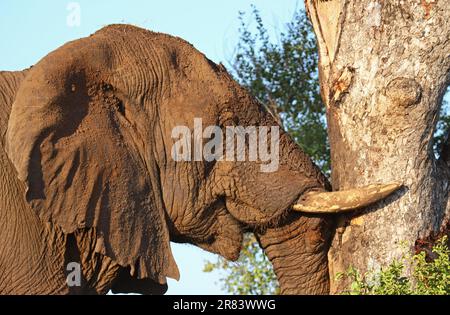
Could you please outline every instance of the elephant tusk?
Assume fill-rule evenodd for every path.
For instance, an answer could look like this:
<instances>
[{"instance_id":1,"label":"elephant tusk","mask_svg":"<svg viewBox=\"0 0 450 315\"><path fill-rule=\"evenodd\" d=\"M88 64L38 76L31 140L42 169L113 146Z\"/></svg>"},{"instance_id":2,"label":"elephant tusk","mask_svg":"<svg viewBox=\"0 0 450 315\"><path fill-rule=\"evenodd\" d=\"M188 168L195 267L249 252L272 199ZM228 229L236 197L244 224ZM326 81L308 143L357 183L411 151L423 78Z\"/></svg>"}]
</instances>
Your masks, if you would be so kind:
<instances>
[{"instance_id":1,"label":"elephant tusk","mask_svg":"<svg viewBox=\"0 0 450 315\"><path fill-rule=\"evenodd\" d=\"M400 188L403 184L396 182L386 184L374 184L364 187L332 192L310 192L305 194L301 202L293 206L293 210L301 212L314 213L337 213L355 210L372 204L388 196Z\"/></svg>"}]
</instances>

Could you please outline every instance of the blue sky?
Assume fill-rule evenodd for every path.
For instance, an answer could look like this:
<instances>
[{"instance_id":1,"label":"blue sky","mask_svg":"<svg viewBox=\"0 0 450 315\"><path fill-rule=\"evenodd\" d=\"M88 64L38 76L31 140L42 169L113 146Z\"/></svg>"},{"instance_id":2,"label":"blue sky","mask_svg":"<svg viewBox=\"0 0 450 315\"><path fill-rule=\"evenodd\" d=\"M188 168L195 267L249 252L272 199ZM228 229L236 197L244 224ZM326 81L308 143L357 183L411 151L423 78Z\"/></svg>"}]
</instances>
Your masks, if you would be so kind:
<instances>
[{"instance_id":1,"label":"blue sky","mask_svg":"<svg viewBox=\"0 0 450 315\"><path fill-rule=\"evenodd\" d=\"M0 62L0 70L15 70L30 66L35 63L49 52L68 41L89 35L103 26L113 23L129 23L153 30L179 36L187 40L211 59L216 62L229 60L237 41L238 18L238 11L251 11L250 4L255 4L261 11L267 25L281 28L285 22L289 21L298 4L296 0L230 0L226 1L214 0L120 0L81 0L77 1L45 0L0 0L0 30L2 37L0 44L1 57ZM79 4L81 9L80 27L69 27L66 22L67 17L70 12L67 8L70 2L75 2Z\"/></svg>"},{"instance_id":2,"label":"blue sky","mask_svg":"<svg viewBox=\"0 0 450 315\"><path fill-rule=\"evenodd\" d=\"M238 11L250 12L252 3L260 10L266 25L275 29L281 29L291 18L296 8L301 5L302 1L290 0L188 0L149 0L145 1L131 0L82 0L78 1L44 0L0 0L0 70L21 70L34 64L47 54L68 41L89 35L103 26L113 23L130 23L141 27L182 37L190 42L215 62L223 62L226 66L232 55L237 42L239 24ZM202 273L203 264L207 260L215 261L216 256L189 245L172 244L173 252L181 273L180 282L169 280L169 294L224 294L219 283L220 273ZM80 9L80 25L70 27L67 23L67 17L72 11L67 8L70 2L78 2Z\"/></svg>"}]
</instances>

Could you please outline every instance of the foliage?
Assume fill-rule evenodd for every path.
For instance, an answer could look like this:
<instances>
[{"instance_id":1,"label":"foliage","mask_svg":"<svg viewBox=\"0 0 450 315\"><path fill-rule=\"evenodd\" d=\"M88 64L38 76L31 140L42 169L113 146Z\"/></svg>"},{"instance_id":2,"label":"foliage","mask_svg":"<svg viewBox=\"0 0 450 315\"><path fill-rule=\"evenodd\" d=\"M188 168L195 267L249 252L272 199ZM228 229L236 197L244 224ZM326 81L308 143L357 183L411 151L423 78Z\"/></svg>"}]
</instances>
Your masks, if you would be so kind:
<instances>
[{"instance_id":1,"label":"foliage","mask_svg":"<svg viewBox=\"0 0 450 315\"><path fill-rule=\"evenodd\" d=\"M450 251L447 244L447 236L445 236L437 241L432 250L432 258L427 257L425 250L415 255L406 255L401 261L395 260L387 267L377 272L372 271L367 273L363 276L359 271L351 267L344 273L337 274L337 278L350 280L350 284L348 290L343 294L356 295L450 295ZM405 276L406 270L410 270L410 277Z\"/></svg>"},{"instance_id":2,"label":"foliage","mask_svg":"<svg viewBox=\"0 0 450 315\"><path fill-rule=\"evenodd\" d=\"M434 134L434 142L433 147L435 155L439 158L439 152L441 152L443 144L446 141L447 133L450 129L450 105L446 97L450 96L450 88L447 88L442 104L440 111L439 119L436 126L436 130Z\"/></svg>"}]
</instances>

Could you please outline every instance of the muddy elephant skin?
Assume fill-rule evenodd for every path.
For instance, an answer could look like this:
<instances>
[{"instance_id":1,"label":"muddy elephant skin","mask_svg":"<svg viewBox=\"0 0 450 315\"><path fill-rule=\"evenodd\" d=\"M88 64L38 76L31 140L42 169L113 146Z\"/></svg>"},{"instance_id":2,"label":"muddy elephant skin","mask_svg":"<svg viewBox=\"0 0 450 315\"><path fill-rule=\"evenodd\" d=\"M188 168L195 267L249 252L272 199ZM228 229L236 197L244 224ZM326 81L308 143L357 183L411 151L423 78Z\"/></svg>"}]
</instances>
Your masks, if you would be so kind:
<instances>
[{"instance_id":1,"label":"muddy elephant skin","mask_svg":"<svg viewBox=\"0 0 450 315\"><path fill-rule=\"evenodd\" d=\"M193 244L231 260L238 259L244 232L254 232L273 265L283 294L327 294L329 289L327 252L333 227L330 216L294 212L291 208L306 192L331 190L327 180L311 160L284 131L280 131L278 169L272 172L260 172L261 161L175 161L171 155L173 127L179 126L193 128L194 118L201 118L204 126L278 126L274 118L243 88L238 85L221 65L216 65L182 39L126 25L110 25L88 37L70 42L50 53L30 69L18 72L0 72L0 127L1 135L0 160L0 292L4 294L104 294L109 291L160 294L167 290L166 277L180 278L170 247L170 241ZM82 273L81 285L69 286L66 281L69 262L80 262Z\"/></svg>"}]
</instances>

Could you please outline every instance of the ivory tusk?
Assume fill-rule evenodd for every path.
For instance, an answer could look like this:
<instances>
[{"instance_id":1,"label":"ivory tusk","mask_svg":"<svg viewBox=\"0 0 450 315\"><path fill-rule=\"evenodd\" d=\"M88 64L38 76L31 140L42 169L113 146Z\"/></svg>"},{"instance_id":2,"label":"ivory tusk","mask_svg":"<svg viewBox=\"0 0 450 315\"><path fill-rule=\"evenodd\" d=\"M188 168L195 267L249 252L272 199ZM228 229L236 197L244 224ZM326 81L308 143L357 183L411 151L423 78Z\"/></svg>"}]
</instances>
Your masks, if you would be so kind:
<instances>
[{"instance_id":1,"label":"ivory tusk","mask_svg":"<svg viewBox=\"0 0 450 315\"><path fill-rule=\"evenodd\" d=\"M364 187L332 192L310 192L305 194L301 202L293 206L293 210L302 212L313 213L337 213L355 210L369 205L383 199L400 188L403 184L397 182L386 184L374 184Z\"/></svg>"}]
</instances>

